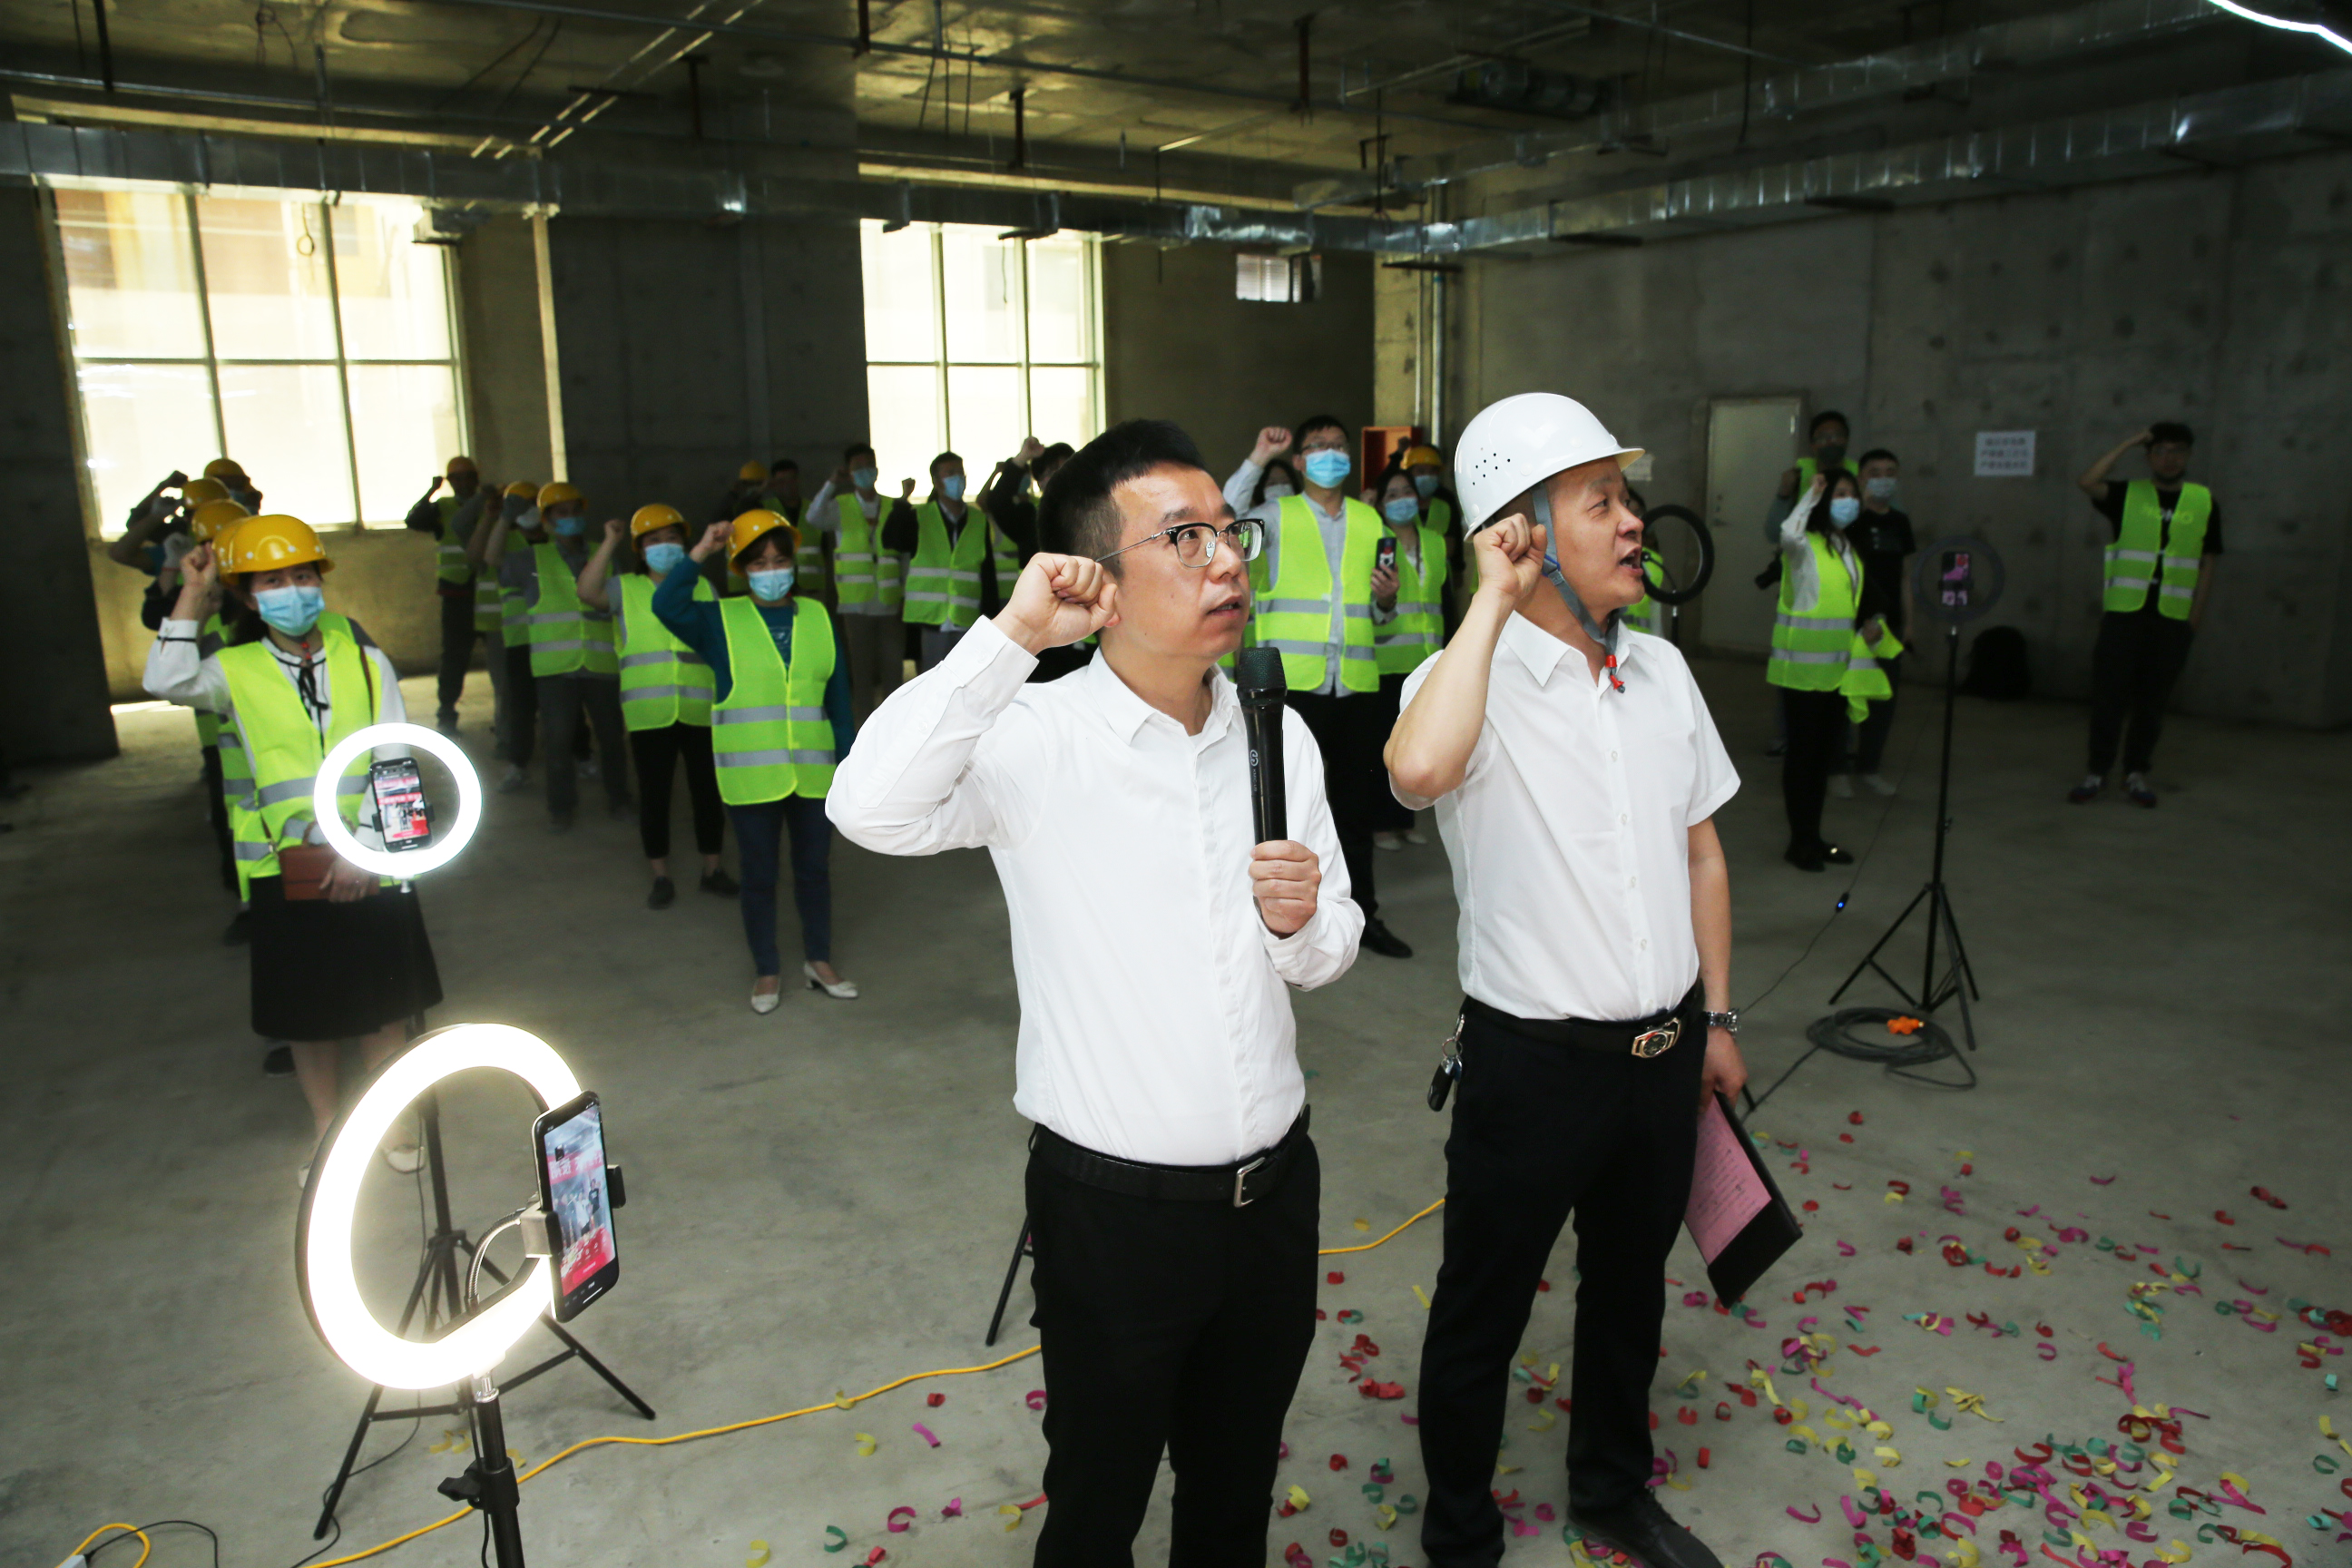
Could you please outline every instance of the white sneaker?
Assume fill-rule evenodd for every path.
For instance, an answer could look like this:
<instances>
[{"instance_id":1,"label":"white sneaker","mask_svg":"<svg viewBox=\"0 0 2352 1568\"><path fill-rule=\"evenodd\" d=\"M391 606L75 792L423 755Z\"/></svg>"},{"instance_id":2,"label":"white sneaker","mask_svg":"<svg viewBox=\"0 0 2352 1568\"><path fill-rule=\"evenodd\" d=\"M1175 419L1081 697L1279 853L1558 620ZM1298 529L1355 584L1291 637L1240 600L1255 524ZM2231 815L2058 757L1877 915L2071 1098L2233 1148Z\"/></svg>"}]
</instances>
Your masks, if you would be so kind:
<instances>
[{"instance_id":1,"label":"white sneaker","mask_svg":"<svg viewBox=\"0 0 2352 1568\"><path fill-rule=\"evenodd\" d=\"M1852 774L1844 773L1831 774L1828 781L1828 791L1831 795L1842 799L1853 799L1853 795Z\"/></svg>"},{"instance_id":2,"label":"white sneaker","mask_svg":"<svg viewBox=\"0 0 2352 1568\"><path fill-rule=\"evenodd\" d=\"M1873 792L1882 796L1893 796L1898 793L1896 784L1879 773L1873 773L1861 775L1862 782Z\"/></svg>"}]
</instances>

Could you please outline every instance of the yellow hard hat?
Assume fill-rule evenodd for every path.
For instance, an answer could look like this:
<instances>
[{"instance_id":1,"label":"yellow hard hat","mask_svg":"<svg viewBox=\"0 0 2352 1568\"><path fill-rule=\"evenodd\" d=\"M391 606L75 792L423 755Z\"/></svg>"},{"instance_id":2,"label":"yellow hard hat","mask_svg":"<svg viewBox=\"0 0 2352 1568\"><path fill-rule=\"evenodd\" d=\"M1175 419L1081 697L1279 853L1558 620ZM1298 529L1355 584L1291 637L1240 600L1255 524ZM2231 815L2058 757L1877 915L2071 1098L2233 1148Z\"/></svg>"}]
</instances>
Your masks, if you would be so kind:
<instances>
[{"instance_id":1,"label":"yellow hard hat","mask_svg":"<svg viewBox=\"0 0 2352 1568\"><path fill-rule=\"evenodd\" d=\"M800 531L782 514L762 507L750 510L738 516L733 521L729 554L730 566L764 535L780 531L785 535L789 552L797 552Z\"/></svg>"},{"instance_id":2,"label":"yellow hard hat","mask_svg":"<svg viewBox=\"0 0 2352 1568\"><path fill-rule=\"evenodd\" d=\"M528 500L535 500L541 488L534 482L519 480L506 485L503 494L509 497L520 497Z\"/></svg>"},{"instance_id":3,"label":"yellow hard hat","mask_svg":"<svg viewBox=\"0 0 2352 1568\"><path fill-rule=\"evenodd\" d=\"M204 477L218 480L230 479L244 479L248 477L236 460L224 457L208 462L203 471Z\"/></svg>"},{"instance_id":4,"label":"yellow hard hat","mask_svg":"<svg viewBox=\"0 0 2352 1568\"><path fill-rule=\"evenodd\" d=\"M558 503L568 501L584 502L584 493L568 482L557 481L541 488L538 492L537 504L542 510Z\"/></svg>"},{"instance_id":5,"label":"yellow hard hat","mask_svg":"<svg viewBox=\"0 0 2352 1568\"><path fill-rule=\"evenodd\" d=\"M635 510L630 520L631 536L633 540L653 531L673 526L684 529L687 521L677 509L663 503L651 503Z\"/></svg>"},{"instance_id":6,"label":"yellow hard hat","mask_svg":"<svg viewBox=\"0 0 2352 1568\"><path fill-rule=\"evenodd\" d=\"M320 546L316 532L304 521L287 514L267 514L238 521L231 535L226 571L232 574L264 573L307 563L315 564L322 574L333 566Z\"/></svg>"},{"instance_id":7,"label":"yellow hard hat","mask_svg":"<svg viewBox=\"0 0 2352 1568\"><path fill-rule=\"evenodd\" d=\"M253 515L243 504L228 498L205 501L195 509L191 517L191 535L196 543L217 543L230 524Z\"/></svg>"},{"instance_id":8,"label":"yellow hard hat","mask_svg":"<svg viewBox=\"0 0 2352 1568\"><path fill-rule=\"evenodd\" d=\"M1407 468L1423 465L1443 467L1443 458L1434 447L1425 444L1417 444L1407 449L1402 460L1401 466Z\"/></svg>"},{"instance_id":9,"label":"yellow hard hat","mask_svg":"<svg viewBox=\"0 0 2352 1568\"><path fill-rule=\"evenodd\" d=\"M764 466L756 460L751 460L742 464L739 470L739 480L746 482L761 480L766 478L768 471Z\"/></svg>"},{"instance_id":10,"label":"yellow hard hat","mask_svg":"<svg viewBox=\"0 0 2352 1568\"><path fill-rule=\"evenodd\" d=\"M461 469L478 473L478 466L471 458L460 455L450 458L445 465L444 477Z\"/></svg>"},{"instance_id":11,"label":"yellow hard hat","mask_svg":"<svg viewBox=\"0 0 2352 1568\"><path fill-rule=\"evenodd\" d=\"M227 499L229 491L218 479L206 478L189 479L182 487L182 497L184 503L191 507L198 507L209 502Z\"/></svg>"}]
</instances>

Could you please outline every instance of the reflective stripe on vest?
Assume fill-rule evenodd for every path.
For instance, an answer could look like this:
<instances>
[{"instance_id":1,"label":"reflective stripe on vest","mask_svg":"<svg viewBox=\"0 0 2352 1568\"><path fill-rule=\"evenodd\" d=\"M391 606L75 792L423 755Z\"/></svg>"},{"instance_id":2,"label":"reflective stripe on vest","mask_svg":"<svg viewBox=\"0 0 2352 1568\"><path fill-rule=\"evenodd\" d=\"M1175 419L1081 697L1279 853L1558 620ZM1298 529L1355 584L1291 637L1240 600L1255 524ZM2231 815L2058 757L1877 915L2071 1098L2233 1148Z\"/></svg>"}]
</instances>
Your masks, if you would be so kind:
<instances>
[{"instance_id":1,"label":"reflective stripe on vest","mask_svg":"<svg viewBox=\"0 0 2352 1568\"><path fill-rule=\"evenodd\" d=\"M1282 652L1287 686L1292 692L1316 692L1327 679L1333 596L1340 595L1344 611L1339 687L1351 692L1376 691L1380 674L1374 649L1370 580L1378 540L1387 530L1378 512L1358 500L1344 501L1345 536L1337 587L1323 543L1319 524L1306 497L1283 497L1277 517L1276 578L1269 584L1259 580L1249 640Z\"/></svg>"},{"instance_id":2,"label":"reflective stripe on vest","mask_svg":"<svg viewBox=\"0 0 2352 1568\"><path fill-rule=\"evenodd\" d=\"M474 570L466 558L465 541L455 532L455 518L463 502L452 494L436 498L435 503L439 521L436 556L437 580L447 585L463 584L474 577Z\"/></svg>"},{"instance_id":3,"label":"reflective stripe on vest","mask_svg":"<svg viewBox=\"0 0 2352 1568\"><path fill-rule=\"evenodd\" d=\"M1667 607L1645 593L1643 598L1623 611L1623 624L1654 636L1666 636ZM1663 559L1656 552L1645 546L1642 552L1645 579L1654 587L1662 582Z\"/></svg>"},{"instance_id":4,"label":"reflective stripe on vest","mask_svg":"<svg viewBox=\"0 0 2352 1568\"><path fill-rule=\"evenodd\" d=\"M1798 573L1783 571L1766 677L1770 684L1803 690L1835 690L1840 688L1856 645L1853 623L1861 589L1860 563L1857 560L1852 572L1823 533L1810 531L1805 536L1813 557L1820 591L1813 607L1801 613L1791 608Z\"/></svg>"},{"instance_id":5,"label":"reflective stripe on vest","mask_svg":"<svg viewBox=\"0 0 2352 1568\"><path fill-rule=\"evenodd\" d=\"M329 628L321 641L330 706L328 732L322 737L266 641L224 648L217 660L230 696L229 729L234 731L240 758L251 762L249 794L230 799L229 811L241 896L250 899L251 879L278 874L278 845L302 843L311 824L315 777L329 746L375 721L378 697L359 641L339 628ZM370 774L371 757L362 752L347 769L339 785L339 807L347 822L355 824Z\"/></svg>"},{"instance_id":6,"label":"reflective stripe on vest","mask_svg":"<svg viewBox=\"0 0 2352 1568\"><path fill-rule=\"evenodd\" d=\"M980 618L982 556L992 556L1000 594L1008 587L1018 570L1018 560L1011 543L976 508L967 507L961 531L950 544L946 521L936 503L927 501L916 507L919 547L908 566L904 593L904 618L909 622L953 630L968 629Z\"/></svg>"},{"instance_id":7,"label":"reflective stripe on vest","mask_svg":"<svg viewBox=\"0 0 2352 1568\"><path fill-rule=\"evenodd\" d=\"M840 524L834 559L838 604L856 613L887 615L903 603L904 586L898 557L880 548L881 510L878 501L877 521L868 522L855 491L836 497Z\"/></svg>"},{"instance_id":8,"label":"reflective stripe on vest","mask_svg":"<svg viewBox=\"0 0 2352 1568\"><path fill-rule=\"evenodd\" d=\"M617 674L619 668L611 611L585 606L578 596L574 574L553 543L532 547L537 568L537 596L525 608L522 619L530 650L533 677L555 676L583 668L593 674Z\"/></svg>"},{"instance_id":9,"label":"reflective stripe on vest","mask_svg":"<svg viewBox=\"0 0 2352 1568\"><path fill-rule=\"evenodd\" d=\"M835 634L822 603L805 598L793 601L791 658L788 665L765 618L750 598L730 597L720 603L731 678L730 692L711 710L713 752L721 798L730 805L761 804L794 795L820 799L829 792L836 753L834 731L824 707L824 690L835 667Z\"/></svg>"},{"instance_id":10,"label":"reflective stripe on vest","mask_svg":"<svg viewBox=\"0 0 2352 1568\"><path fill-rule=\"evenodd\" d=\"M1883 631L1880 642L1874 647L1867 643L1858 628L1853 635L1851 659L1839 689L1846 700L1848 719L1858 723L1868 718L1868 701L1891 700L1895 690L1881 661L1900 657L1906 650L1890 629Z\"/></svg>"},{"instance_id":11,"label":"reflective stripe on vest","mask_svg":"<svg viewBox=\"0 0 2352 1568\"><path fill-rule=\"evenodd\" d=\"M646 574L629 573L618 577L622 597L620 651L620 691L625 724L629 731L660 730L680 722L698 727L709 727L715 683L708 664L661 623L651 607L656 584ZM717 598L709 583L698 574L693 596L697 602L712 602ZM690 562L674 569L695 571Z\"/></svg>"},{"instance_id":12,"label":"reflective stripe on vest","mask_svg":"<svg viewBox=\"0 0 2352 1568\"><path fill-rule=\"evenodd\" d=\"M1420 566L1400 544L1395 563L1398 583L1394 618L1387 625L1375 626L1373 634L1377 669L1381 676L1408 673L1438 652L1444 638L1444 594L1450 566L1443 529L1425 521L1418 525Z\"/></svg>"},{"instance_id":13,"label":"reflective stripe on vest","mask_svg":"<svg viewBox=\"0 0 2352 1568\"><path fill-rule=\"evenodd\" d=\"M2143 609L2152 583L2158 588L2158 614L2179 621L2189 617L2200 569L2206 531L2212 510L2211 491L2192 482L2181 485L2167 530L2162 501L2152 480L2134 480L2127 483L2122 520L2116 541L2105 551L2103 608L2108 612L2129 613Z\"/></svg>"}]
</instances>

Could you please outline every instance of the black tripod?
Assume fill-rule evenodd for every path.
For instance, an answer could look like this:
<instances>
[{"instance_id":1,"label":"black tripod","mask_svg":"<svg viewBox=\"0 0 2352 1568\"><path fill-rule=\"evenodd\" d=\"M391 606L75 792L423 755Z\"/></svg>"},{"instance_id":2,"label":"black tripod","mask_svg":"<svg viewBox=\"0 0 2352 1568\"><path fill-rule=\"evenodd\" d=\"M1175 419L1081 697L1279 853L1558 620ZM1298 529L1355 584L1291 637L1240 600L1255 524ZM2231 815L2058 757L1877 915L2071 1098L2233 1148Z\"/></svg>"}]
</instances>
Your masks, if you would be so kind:
<instances>
[{"instance_id":1,"label":"black tripod","mask_svg":"<svg viewBox=\"0 0 2352 1568\"><path fill-rule=\"evenodd\" d=\"M437 1091L428 1091L417 1100L434 1205L435 1230L427 1239L412 1289L395 1331L404 1337L421 1305L427 1334L445 1322L453 1324L467 1314L460 1254L503 1286L509 1276L487 1258L476 1259L477 1245L452 1222L438 1113ZM475 1380L477 1394L445 1404L386 1412L378 1409L384 1389L372 1387L337 1473L325 1495L313 1539L325 1539L368 1432L373 1422L472 1413L480 1445L477 1463L505 1467L504 1489L508 1499L506 1532L499 1531L499 1478L494 1470L484 1477L485 1499L478 1504L492 1514L493 1531L499 1541L499 1562L509 1568L520 1563L519 1536L509 1559L507 1538L512 1534L512 1468L505 1464L505 1446L497 1406L498 1388L486 1374ZM576 1356L645 1417L652 1421L656 1413L562 1325L541 1319L566 1348L510 1379L505 1386L512 1389Z\"/></svg>"},{"instance_id":2,"label":"black tripod","mask_svg":"<svg viewBox=\"0 0 2352 1568\"><path fill-rule=\"evenodd\" d=\"M1956 621L1947 629L1948 662L1934 853L1930 879L1829 999L1833 1005L1866 970L1875 970L1909 1005L1931 1014L1947 1000L1958 1000L1963 1037L1969 1051L1977 1048L1969 1006L1970 999L1981 999L1961 941L1944 876L1946 844L1949 826L1948 803L1960 628ZM1916 996L1878 961L1879 954L1923 902L1927 907L1927 930L1922 982ZM1944 973L1937 975L1939 934L1944 947Z\"/></svg>"}]
</instances>

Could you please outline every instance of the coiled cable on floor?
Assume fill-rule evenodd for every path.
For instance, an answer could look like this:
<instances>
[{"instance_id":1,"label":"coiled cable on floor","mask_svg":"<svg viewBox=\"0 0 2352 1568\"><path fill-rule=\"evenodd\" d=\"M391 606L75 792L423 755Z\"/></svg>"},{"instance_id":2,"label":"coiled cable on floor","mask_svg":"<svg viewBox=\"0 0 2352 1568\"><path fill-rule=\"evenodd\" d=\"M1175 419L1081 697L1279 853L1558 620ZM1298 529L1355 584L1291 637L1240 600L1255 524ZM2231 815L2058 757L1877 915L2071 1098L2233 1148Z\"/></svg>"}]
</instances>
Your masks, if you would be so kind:
<instances>
[{"instance_id":1,"label":"coiled cable on floor","mask_svg":"<svg viewBox=\"0 0 2352 1568\"><path fill-rule=\"evenodd\" d=\"M1807 1026L1807 1038L1813 1047L1853 1059L1883 1065L1890 1074L1936 1087L1957 1089L1974 1087L1975 1076L1949 1033L1932 1019L1902 1010L1879 1007L1843 1008ZM1968 1076L1966 1081L1958 1083L1921 1076L1916 1069L1948 1058L1955 1058ZM1918 1026L1906 1035L1890 1031L1889 1025L1898 1019L1910 1019Z\"/></svg>"}]
</instances>

